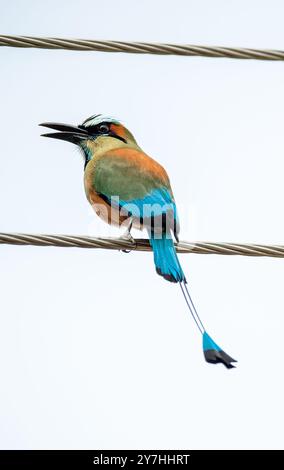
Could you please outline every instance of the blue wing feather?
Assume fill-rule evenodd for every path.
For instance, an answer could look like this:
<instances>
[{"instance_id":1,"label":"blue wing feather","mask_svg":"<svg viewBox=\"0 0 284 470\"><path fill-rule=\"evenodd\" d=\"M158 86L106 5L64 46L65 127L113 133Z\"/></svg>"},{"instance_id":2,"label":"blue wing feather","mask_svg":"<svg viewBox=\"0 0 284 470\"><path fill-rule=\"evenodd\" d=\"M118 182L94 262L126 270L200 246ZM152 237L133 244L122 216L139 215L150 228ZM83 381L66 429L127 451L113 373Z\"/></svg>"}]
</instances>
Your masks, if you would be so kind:
<instances>
[{"instance_id":1,"label":"blue wing feather","mask_svg":"<svg viewBox=\"0 0 284 470\"><path fill-rule=\"evenodd\" d=\"M123 200L117 197L110 197L100 194L109 204L118 207L128 213L129 215L138 219L142 222L150 218L157 218L165 215L169 217L173 220L174 226L178 228L178 217L176 205L169 190L165 187L155 189L148 194L141 198L129 200ZM175 228L171 227L176 232Z\"/></svg>"},{"instance_id":2,"label":"blue wing feather","mask_svg":"<svg viewBox=\"0 0 284 470\"><path fill-rule=\"evenodd\" d=\"M178 218L176 206L171 194L167 188L161 187L153 190L142 198L127 200L123 200L117 197L108 197L101 195L111 206L117 207L130 216L139 220L142 224L144 223L147 228L151 245L154 253L154 260L157 272L167 280L173 282L186 282L185 276L178 259L169 228L173 231L177 239L178 225Z\"/></svg>"}]
</instances>

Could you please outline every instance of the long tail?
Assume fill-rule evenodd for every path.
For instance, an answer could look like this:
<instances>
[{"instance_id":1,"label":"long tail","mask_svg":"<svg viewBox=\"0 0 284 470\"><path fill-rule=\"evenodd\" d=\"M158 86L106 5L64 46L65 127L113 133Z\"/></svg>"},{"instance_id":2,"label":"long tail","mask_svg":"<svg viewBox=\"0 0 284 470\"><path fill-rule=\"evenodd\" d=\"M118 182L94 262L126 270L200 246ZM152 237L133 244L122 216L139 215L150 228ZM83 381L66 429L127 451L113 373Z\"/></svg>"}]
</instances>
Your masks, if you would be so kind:
<instances>
[{"instance_id":1,"label":"long tail","mask_svg":"<svg viewBox=\"0 0 284 470\"><path fill-rule=\"evenodd\" d=\"M156 238L154 234L150 235L150 241L154 254L154 260L157 273L170 282L179 283L183 295L191 315L203 338L203 349L205 360L210 363L214 364L221 363L229 369L235 367L231 362L238 362L224 352L212 339L208 334L199 316L191 297L187 286L187 282L178 258L173 241L169 234L164 233L161 238Z\"/></svg>"},{"instance_id":2,"label":"long tail","mask_svg":"<svg viewBox=\"0 0 284 470\"><path fill-rule=\"evenodd\" d=\"M186 284L186 279L177 256L173 241L170 234L164 233L159 238L154 234L150 236L150 243L152 247L154 254L154 260L156 268L157 273L162 276L167 280L171 282L185 282Z\"/></svg>"}]
</instances>

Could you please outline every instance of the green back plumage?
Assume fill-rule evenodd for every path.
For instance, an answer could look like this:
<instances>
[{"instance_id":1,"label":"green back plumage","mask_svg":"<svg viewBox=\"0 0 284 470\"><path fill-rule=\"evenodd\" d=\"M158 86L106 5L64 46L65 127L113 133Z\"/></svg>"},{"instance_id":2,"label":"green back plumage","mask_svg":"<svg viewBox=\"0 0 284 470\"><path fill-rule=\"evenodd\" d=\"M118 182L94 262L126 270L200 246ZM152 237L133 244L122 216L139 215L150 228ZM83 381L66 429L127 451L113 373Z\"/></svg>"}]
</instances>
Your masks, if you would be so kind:
<instances>
[{"instance_id":1,"label":"green back plumage","mask_svg":"<svg viewBox=\"0 0 284 470\"><path fill-rule=\"evenodd\" d=\"M130 200L144 197L156 188L165 187L171 192L169 180L164 169L157 163L149 157L139 151L124 148L122 153L119 148L119 150L107 153L96 162L94 170L93 186L96 192L101 193L109 197L114 196L118 196L124 200Z\"/></svg>"}]
</instances>

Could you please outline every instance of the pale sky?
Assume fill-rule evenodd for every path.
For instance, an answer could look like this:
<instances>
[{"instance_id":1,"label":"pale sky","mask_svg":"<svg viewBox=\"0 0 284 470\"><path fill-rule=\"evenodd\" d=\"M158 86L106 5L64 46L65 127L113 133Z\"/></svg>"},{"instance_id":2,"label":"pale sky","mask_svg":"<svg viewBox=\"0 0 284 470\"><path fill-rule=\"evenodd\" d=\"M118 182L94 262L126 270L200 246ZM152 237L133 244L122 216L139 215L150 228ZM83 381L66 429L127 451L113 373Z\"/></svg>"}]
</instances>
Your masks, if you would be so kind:
<instances>
[{"instance_id":1,"label":"pale sky","mask_svg":"<svg viewBox=\"0 0 284 470\"><path fill-rule=\"evenodd\" d=\"M283 448L283 399L284 391L282 353L284 260L208 255L179 255L192 295L209 333L225 350L239 361L234 371L204 363L199 334L187 312L180 290L156 275L151 254L58 248L4 246L0 246L0 372L0 448L5 449L241 449ZM83 186L83 163L79 152L68 143L40 138L39 122L54 121L78 124L92 114L101 113L119 117L134 134L140 146L166 168L170 176L181 218L181 240L271 243L284 244L283 196L284 148L283 134L284 102L284 63L240 60L3 48L0 52L0 133L1 137L0 188L1 231L12 232L117 235L117 230L113 230L98 220L86 201ZM284 49L283 23L284 6L282 1L160 0L131 1L51 0L0 1L0 34L165 42Z\"/></svg>"}]
</instances>

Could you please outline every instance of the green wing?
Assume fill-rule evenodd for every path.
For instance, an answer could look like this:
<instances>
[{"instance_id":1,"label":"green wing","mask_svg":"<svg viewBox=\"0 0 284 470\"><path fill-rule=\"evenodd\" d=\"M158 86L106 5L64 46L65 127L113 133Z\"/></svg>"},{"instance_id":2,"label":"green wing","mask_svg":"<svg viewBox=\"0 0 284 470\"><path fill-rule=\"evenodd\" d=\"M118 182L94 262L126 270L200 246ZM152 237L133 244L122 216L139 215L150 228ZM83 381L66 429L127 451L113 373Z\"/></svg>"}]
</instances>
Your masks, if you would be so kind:
<instances>
[{"instance_id":1,"label":"green wing","mask_svg":"<svg viewBox=\"0 0 284 470\"><path fill-rule=\"evenodd\" d=\"M109 204L118 204L120 208L125 210L127 214L139 219L149 226L154 215L156 222L161 219L160 227L165 227L165 215L169 223L168 227L172 229L177 237L179 229L177 212L168 176L164 169L156 162L142 152L130 149L124 149L121 156L121 151L117 152L113 151L106 154L96 162L93 183L95 191ZM115 203L114 197L118 197L120 199Z\"/></svg>"}]
</instances>

